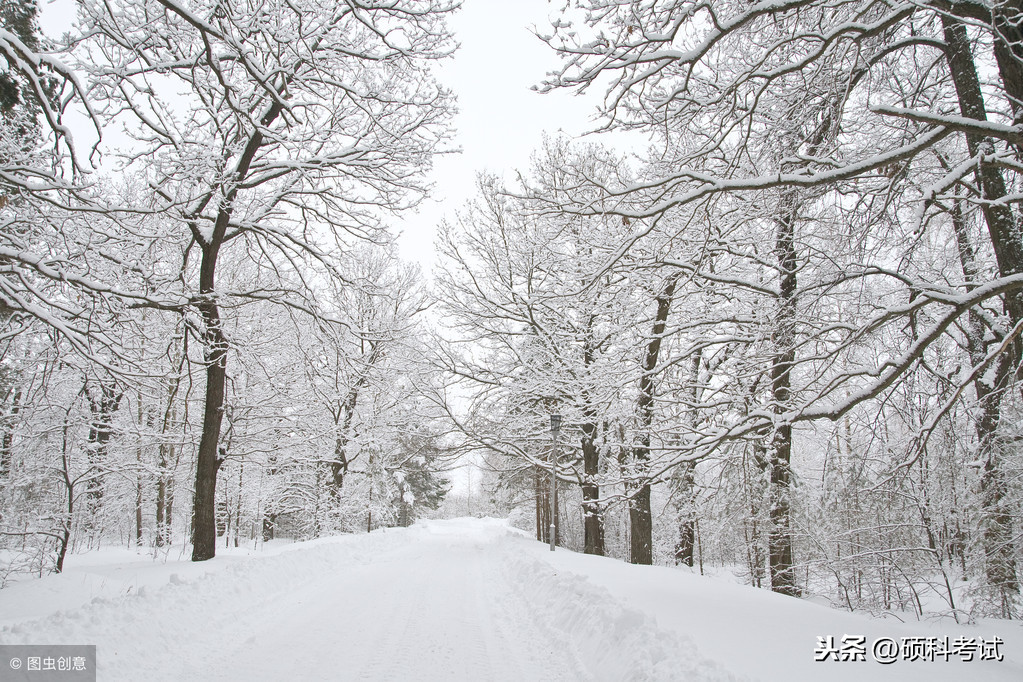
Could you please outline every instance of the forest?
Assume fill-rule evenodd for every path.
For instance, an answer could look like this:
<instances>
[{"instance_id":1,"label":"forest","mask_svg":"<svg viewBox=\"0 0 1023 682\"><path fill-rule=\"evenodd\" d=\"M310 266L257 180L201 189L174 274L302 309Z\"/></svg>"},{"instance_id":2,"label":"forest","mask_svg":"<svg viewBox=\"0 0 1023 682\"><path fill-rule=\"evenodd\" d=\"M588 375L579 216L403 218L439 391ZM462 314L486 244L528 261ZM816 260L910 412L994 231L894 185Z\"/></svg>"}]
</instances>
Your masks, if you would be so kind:
<instances>
[{"instance_id":1,"label":"forest","mask_svg":"<svg viewBox=\"0 0 1023 682\"><path fill-rule=\"evenodd\" d=\"M550 55L550 71L536 74L536 97L578 92L596 101L591 134L575 140L552 132L526 168L479 174L475 195L437 225L437 267L426 273L398 256L392 224L429 200L431 163L452 148L458 95L436 77L459 43L449 25L459 0L75 0L75 29L58 38L40 32L36 0L0 0L0 585L61 570L66 556L111 543L210 560L219 546L366 532L438 514L498 515L566 549L695 572L731 571L744 583L794 597L820 598L843 609L954 617L955 621L1023 616L1023 325L1023 7L1011 0L565 0L551 4L551 23L533 28ZM454 467L477 467L475 508L450 491Z\"/></svg>"}]
</instances>

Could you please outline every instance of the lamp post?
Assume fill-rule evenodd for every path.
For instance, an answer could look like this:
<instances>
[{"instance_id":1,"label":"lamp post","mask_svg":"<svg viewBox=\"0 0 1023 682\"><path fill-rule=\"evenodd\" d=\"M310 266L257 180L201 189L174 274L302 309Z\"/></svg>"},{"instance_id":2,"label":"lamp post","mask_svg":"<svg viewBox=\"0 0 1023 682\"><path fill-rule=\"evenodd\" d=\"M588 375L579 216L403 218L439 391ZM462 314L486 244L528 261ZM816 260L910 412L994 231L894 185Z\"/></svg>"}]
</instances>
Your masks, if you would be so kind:
<instances>
[{"instance_id":1,"label":"lamp post","mask_svg":"<svg viewBox=\"0 0 1023 682\"><path fill-rule=\"evenodd\" d=\"M550 551L555 551L556 529L557 499L556 469L558 438L562 418L560 414L552 414L550 417L550 425L552 437L551 476L550 509L550 525L549 529L550 547Z\"/></svg>"}]
</instances>

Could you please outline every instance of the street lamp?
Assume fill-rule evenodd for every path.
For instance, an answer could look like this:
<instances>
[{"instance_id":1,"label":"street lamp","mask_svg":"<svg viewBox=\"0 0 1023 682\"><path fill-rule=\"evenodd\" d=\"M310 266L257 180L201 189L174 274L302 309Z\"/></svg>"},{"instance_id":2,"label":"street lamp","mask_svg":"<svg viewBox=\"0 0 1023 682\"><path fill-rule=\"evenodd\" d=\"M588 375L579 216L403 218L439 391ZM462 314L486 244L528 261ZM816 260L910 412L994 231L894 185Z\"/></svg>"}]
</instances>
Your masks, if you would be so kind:
<instances>
[{"instance_id":1,"label":"street lamp","mask_svg":"<svg viewBox=\"0 0 1023 682\"><path fill-rule=\"evenodd\" d=\"M550 525L549 529L550 551L555 551L556 529L557 499L556 469L558 438L562 418L560 414L552 414L550 417L550 425L552 437L551 476L550 509Z\"/></svg>"}]
</instances>

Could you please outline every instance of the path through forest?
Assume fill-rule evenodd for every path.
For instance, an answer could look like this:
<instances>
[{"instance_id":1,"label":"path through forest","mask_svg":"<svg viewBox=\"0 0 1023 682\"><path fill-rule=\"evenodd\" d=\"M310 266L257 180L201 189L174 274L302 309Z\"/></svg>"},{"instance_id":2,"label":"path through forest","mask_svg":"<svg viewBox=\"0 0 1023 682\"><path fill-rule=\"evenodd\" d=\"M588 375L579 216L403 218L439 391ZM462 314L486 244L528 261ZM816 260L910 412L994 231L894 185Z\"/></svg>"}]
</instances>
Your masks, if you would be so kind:
<instances>
[{"instance_id":1,"label":"path through forest","mask_svg":"<svg viewBox=\"0 0 1023 682\"><path fill-rule=\"evenodd\" d=\"M386 547L367 561L343 566L270 598L256 614L241 608L233 620L239 634L231 642L194 666L204 679L300 679L401 680L414 673L416 679L501 680L515 681L539 679L575 680L588 679L565 649L553 645L546 633L535 625L536 617L517 596L504 568L507 556L482 534L437 533L437 527L418 535L417 540Z\"/></svg>"},{"instance_id":2,"label":"path through forest","mask_svg":"<svg viewBox=\"0 0 1023 682\"><path fill-rule=\"evenodd\" d=\"M975 627L877 620L678 569L636 566L561 550L555 552L497 519L427 521L413 527L258 549L225 551L213 561L194 563L168 555L156 559L121 549L72 557L66 574L12 584L0 592L0 644L97 644L99 680L502 680L685 680L695 682L738 679L835 680L1023 680L1023 633L1018 624L998 621ZM894 662L814 662L817 637L849 634L875 639L920 636L1002 638L1004 661Z\"/></svg>"}]
</instances>

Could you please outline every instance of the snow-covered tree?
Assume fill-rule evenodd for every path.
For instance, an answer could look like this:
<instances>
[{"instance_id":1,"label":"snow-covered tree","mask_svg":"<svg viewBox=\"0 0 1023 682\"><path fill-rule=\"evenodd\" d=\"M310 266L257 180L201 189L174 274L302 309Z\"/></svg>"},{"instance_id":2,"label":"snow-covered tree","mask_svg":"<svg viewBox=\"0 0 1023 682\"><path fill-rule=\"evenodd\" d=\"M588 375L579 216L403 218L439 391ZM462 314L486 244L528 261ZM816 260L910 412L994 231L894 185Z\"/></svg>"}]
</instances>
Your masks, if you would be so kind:
<instances>
[{"instance_id":1,"label":"snow-covered tree","mask_svg":"<svg viewBox=\"0 0 1023 682\"><path fill-rule=\"evenodd\" d=\"M180 306L204 347L206 370L203 428L198 450L194 509L194 560L212 558L216 533L214 514L231 341L225 331L224 311L247 301L272 301L287 308L328 318L316 303L317 281L346 281L331 252L348 248L353 239L378 239L381 210L398 211L415 203L422 193L421 175L444 134L451 111L451 96L433 81L428 63L449 53L453 46L443 20L456 5L440 0L427 3L383 2L339 4L309 0L255 6L127 0L120 3L81 3L83 37L75 49L92 80L91 94L102 114L126 126L134 143L121 153L125 167L144 178L143 208L167 216L176 237L186 241L180 272ZM218 272L241 259L253 264L246 281L218 282Z\"/></svg>"},{"instance_id":2,"label":"snow-covered tree","mask_svg":"<svg viewBox=\"0 0 1023 682\"><path fill-rule=\"evenodd\" d=\"M840 420L862 402L887 397L923 365L937 345L962 342L958 329L973 315L989 341L972 343L971 370L955 373L961 394L970 389L978 400L977 443L985 521L986 578L1001 594L1001 613L1008 613L1019 588L1001 450L996 445L1001 406L1020 358L1015 341L1023 263L1014 190L1017 170L1020 54L1018 8L1003 3L787 2L737 3L588 1L567 6L546 40L564 60L542 88L604 89L600 112L605 127L647 131L655 145L650 158L659 171L637 183L604 187L608 195L599 212L620 215L638 226L626 244L641 244L672 212L719 203L717 212L745 231L773 220L772 256L725 241L723 247L747 273L774 271L775 282L760 280L760 293L775 299L774 359L748 366L771 374L769 401L735 413L676 451L675 462L705 457L738 440L768 437L772 487L786 488L793 425L823 419ZM963 215L986 225L986 244L963 253L983 252L995 276L986 282L977 268L958 277L930 266L937 251L919 248L919 235L943 234L934 243L954 246ZM781 590L789 593L785 496L772 495L772 558ZM833 254L827 229L844 221L859 228L852 248ZM559 209L584 215L598 212L588 198L560 203ZM867 349L881 346L890 351L871 361ZM992 79L982 84L979 64L989 65ZM829 327L818 317L822 310L835 311ZM756 210L734 220L743 204ZM852 298L856 287L875 299ZM838 229L839 245L854 234Z\"/></svg>"}]
</instances>

